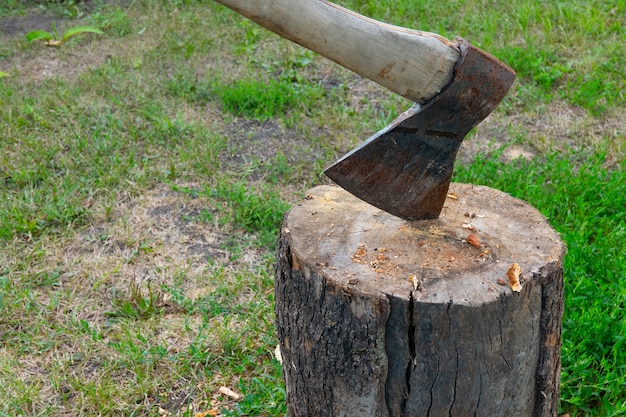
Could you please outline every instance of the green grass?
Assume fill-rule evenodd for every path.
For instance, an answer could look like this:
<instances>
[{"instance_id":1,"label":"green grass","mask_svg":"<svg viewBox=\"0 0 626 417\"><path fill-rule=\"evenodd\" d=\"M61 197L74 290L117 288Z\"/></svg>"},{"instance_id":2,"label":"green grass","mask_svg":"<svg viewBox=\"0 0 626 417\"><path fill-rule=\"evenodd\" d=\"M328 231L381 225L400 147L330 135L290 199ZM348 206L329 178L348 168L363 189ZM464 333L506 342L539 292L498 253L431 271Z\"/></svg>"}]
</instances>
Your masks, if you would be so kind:
<instances>
[{"instance_id":1,"label":"green grass","mask_svg":"<svg viewBox=\"0 0 626 417\"><path fill-rule=\"evenodd\" d=\"M179 75L167 81L168 90L176 96L182 97L193 103L205 103L212 99L221 103L221 110L237 116L251 118L264 121L274 118L282 118L286 123L293 124L293 120L286 119L282 116L291 111L294 118L298 118L300 114L310 114L312 108L317 108L316 104L324 94L322 89L311 83L301 84L297 80L291 80L283 77L279 79L259 80L255 78L239 79L226 84L216 78L211 80L201 82L184 75Z\"/></svg>"},{"instance_id":2,"label":"green grass","mask_svg":"<svg viewBox=\"0 0 626 417\"><path fill-rule=\"evenodd\" d=\"M86 24L103 29L105 35L77 37L55 51L25 40L26 33L0 34L0 75L0 111L0 345L0 415L165 415L190 416L216 408L224 416L285 415L285 394L278 362L274 359L273 254L280 221L285 210L304 196L308 188L325 182L323 168L395 117L409 104L339 67L272 34L213 2L149 0L76 2L25 2L8 0L0 5L0 18L23 18L44 13L62 29ZM378 19L439 33L450 38L458 34L498 56L518 71L518 82L494 115L467 140L469 144L493 142L488 152L472 152L467 164L458 163L454 180L490 185L526 200L546 215L567 244L561 411L572 416L614 416L626 414L625 304L626 300L626 142L624 130L626 59L622 46L626 37L626 1L464 2L346 0L341 4ZM506 160L506 151L519 146L535 155L532 160ZM238 403L220 393L218 388L225 385L243 395Z\"/></svg>"}]
</instances>

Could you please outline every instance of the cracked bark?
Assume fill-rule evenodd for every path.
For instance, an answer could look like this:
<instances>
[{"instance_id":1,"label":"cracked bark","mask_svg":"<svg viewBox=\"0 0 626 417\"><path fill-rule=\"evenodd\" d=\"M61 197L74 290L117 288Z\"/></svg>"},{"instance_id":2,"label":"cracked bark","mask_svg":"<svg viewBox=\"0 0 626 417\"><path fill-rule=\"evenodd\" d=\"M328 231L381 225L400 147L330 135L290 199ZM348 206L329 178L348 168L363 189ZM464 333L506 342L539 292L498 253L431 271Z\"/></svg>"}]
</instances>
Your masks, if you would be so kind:
<instances>
[{"instance_id":1,"label":"cracked bark","mask_svg":"<svg viewBox=\"0 0 626 417\"><path fill-rule=\"evenodd\" d=\"M285 216L277 249L275 296L278 335L282 354L289 416L373 416L377 417L442 416L556 416L560 365L560 337L563 302L562 261L566 249L542 216L530 206L503 193L484 187L455 184L451 185L459 200L449 200L440 219L410 223L381 212L336 187L317 187ZM524 272L523 289L519 294L497 284L513 261L521 265ZM460 226L470 221L481 244L478 249L465 241L469 232ZM464 213L480 213L482 217L466 217Z\"/></svg>"}]
</instances>

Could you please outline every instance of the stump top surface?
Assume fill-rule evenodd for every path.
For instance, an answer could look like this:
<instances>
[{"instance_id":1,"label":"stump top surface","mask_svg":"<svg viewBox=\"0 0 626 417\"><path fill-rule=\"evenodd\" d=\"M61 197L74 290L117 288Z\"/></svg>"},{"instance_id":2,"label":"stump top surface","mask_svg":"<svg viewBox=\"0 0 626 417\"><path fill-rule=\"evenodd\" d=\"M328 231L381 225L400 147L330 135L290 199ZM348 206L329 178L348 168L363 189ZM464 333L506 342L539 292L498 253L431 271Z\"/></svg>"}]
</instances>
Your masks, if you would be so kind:
<instances>
[{"instance_id":1,"label":"stump top surface","mask_svg":"<svg viewBox=\"0 0 626 417\"><path fill-rule=\"evenodd\" d=\"M289 233L296 259L321 272L328 279L355 292L378 293L406 298L411 295L421 302L467 304L491 301L512 290L507 283L506 273L513 263L519 264L522 271L522 285L539 272L538 268L552 262L562 262L565 248L558 235L539 212L527 203L502 192L488 187L453 183L439 220L406 221L375 208L336 186L322 186L311 189L304 200L293 207L283 223L283 233Z\"/></svg>"}]
</instances>

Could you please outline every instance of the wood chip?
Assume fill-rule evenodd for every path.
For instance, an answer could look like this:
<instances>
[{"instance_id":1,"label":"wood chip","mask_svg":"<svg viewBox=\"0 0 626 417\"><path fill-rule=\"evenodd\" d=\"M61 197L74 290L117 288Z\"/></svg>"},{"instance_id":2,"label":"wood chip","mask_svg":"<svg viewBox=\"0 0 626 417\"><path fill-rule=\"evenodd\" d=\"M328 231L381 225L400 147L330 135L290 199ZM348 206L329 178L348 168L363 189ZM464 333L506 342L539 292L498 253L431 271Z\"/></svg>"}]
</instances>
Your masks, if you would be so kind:
<instances>
[{"instance_id":1,"label":"wood chip","mask_svg":"<svg viewBox=\"0 0 626 417\"><path fill-rule=\"evenodd\" d=\"M356 263L362 263L364 259L367 255L367 251L365 247L363 246L358 246L358 247L355 253L351 257L353 262Z\"/></svg>"},{"instance_id":2,"label":"wood chip","mask_svg":"<svg viewBox=\"0 0 626 417\"><path fill-rule=\"evenodd\" d=\"M478 248L481 246L480 242L477 236L473 234L470 234L467 238L467 242L472 246Z\"/></svg>"},{"instance_id":3,"label":"wood chip","mask_svg":"<svg viewBox=\"0 0 626 417\"><path fill-rule=\"evenodd\" d=\"M197 413L193 416L196 417L214 417L218 416L219 412L219 410L217 409L213 409L203 412Z\"/></svg>"},{"instance_id":4,"label":"wood chip","mask_svg":"<svg viewBox=\"0 0 626 417\"><path fill-rule=\"evenodd\" d=\"M278 343L274 351L274 353L275 357L280 364L284 363L283 362L280 346Z\"/></svg>"},{"instance_id":5,"label":"wood chip","mask_svg":"<svg viewBox=\"0 0 626 417\"><path fill-rule=\"evenodd\" d=\"M412 283L415 291L416 289L416 292L419 288L419 283L418 279L416 275L411 275L410 274L409 279Z\"/></svg>"},{"instance_id":6,"label":"wood chip","mask_svg":"<svg viewBox=\"0 0 626 417\"><path fill-rule=\"evenodd\" d=\"M224 395L229 397L234 400L237 401L241 399L241 395L235 392L227 387L223 386L219 387L219 392Z\"/></svg>"},{"instance_id":7,"label":"wood chip","mask_svg":"<svg viewBox=\"0 0 626 417\"><path fill-rule=\"evenodd\" d=\"M467 229L473 232L477 231L476 230L476 228L470 223L464 223L460 226L464 229Z\"/></svg>"},{"instance_id":8,"label":"wood chip","mask_svg":"<svg viewBox=\"0 0 626 417\"><path fill-rule=\"evenodd\" d=\"M520 292L522 288L519 278L521 273L521 268L518 263L513 263L509 268L506 274L507 280L508 278L508 283L511 289L516 292Z\"/></svg>"}]
</instances>

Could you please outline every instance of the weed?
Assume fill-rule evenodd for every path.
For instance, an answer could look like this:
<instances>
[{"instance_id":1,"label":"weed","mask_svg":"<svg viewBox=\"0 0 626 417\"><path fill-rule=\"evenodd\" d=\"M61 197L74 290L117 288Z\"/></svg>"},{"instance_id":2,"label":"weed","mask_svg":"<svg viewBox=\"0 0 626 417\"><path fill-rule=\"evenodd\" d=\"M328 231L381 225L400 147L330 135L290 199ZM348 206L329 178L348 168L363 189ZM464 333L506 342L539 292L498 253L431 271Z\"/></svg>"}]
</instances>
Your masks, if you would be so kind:
<instances>
[{"instance_id":1,"label":"weed","mask_svg":"<svg viewBox=\"0 0 626 417\"><path fill-rule=\"evenodd\" d=\"M162 293L154 291L150 282L147 285L147 290L143 291L141 287L134 278L129 285L129 291L125 293L114 292L112 302L113 310L105 314L109 317L114 318L146 319L158 314L162 311Z\"/></svg>"},{"instance_id":2,"label":"weed","mask_svg":"<svg viewBox=\"0 0 626 417\"><path fill-rule=\"evenodd\" d=\"M28 42L31 42L40 40L44 40L46 46L59 47L70 38L74 36L86 33L105 34L100 29L90 26L77 26L69 28L61 35L57 32L55 25L52 28L52 33L44 30L35 30L27 33L26 38Z\"/></svg>"}]
</instances>

